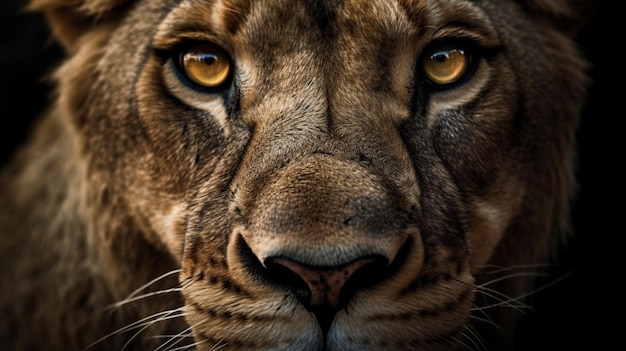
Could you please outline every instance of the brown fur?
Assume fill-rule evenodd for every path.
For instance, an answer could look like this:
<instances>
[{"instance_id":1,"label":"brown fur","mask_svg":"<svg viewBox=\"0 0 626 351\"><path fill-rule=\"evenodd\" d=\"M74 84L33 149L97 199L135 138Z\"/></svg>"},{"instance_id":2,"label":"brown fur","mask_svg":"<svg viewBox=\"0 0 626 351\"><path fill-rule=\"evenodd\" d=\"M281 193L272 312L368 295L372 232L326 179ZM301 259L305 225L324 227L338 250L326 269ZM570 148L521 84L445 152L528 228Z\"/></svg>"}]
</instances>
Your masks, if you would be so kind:
<instances>
[{"instance_id":1,"label":"brown fur","mask_svg":"<svg viewBox=\"0 0 626 351\"><path fill-rule=\"evenodd\" d=\"M567 238L570 201L575 190L575 133L586 87L585 63L572 40L580 21L574 1L468 1L406 0L346 1L34 0L31 7L46 14L55 35L69 55L55 73L57 97L27 143L3 171L0 186L0 256L2 260L0 306L0 347L4 350L143 350L175 348L197 342L197 350L501 350L510 347L517 317L514 309L501 301L521 302L534 288L534 275ZM181 80L169 59L182 42L213 42L230 54L234 70L232 84L220 90L200 91ZM477 68L455 86L437 90L426 82L418 59L433 41L459 37L481 48Z\"/></svg>"}]
</instances>

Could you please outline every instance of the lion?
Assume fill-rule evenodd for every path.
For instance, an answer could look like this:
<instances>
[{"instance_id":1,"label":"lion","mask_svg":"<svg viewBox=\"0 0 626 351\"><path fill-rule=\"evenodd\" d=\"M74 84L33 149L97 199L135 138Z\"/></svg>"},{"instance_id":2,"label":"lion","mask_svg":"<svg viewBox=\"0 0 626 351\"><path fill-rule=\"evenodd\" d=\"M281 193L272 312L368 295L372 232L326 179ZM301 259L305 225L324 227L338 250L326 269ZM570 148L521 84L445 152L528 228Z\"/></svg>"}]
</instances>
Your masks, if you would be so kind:
<instances>
[{"instance_id":1,"label":"lion","mask_svg":"<svg viewBox=\"0 0 626 351\"><path fill-rule=\"evenodd\" d=\"M537 277L571 235L570 206L576 195L576 131L587 92L587 61L574 40L584 18L580 2L564 0L296 0L33 0L28 8L45 14L53 34L67 56L54 71L55 90L49 107L37 120L31 135L3 170L0 180L0 254L2 261L0 303L0 348L6 350L265 350L269 351L430 350L513 350L519 308L538 286Z\"/></svg>"}]
</instances>

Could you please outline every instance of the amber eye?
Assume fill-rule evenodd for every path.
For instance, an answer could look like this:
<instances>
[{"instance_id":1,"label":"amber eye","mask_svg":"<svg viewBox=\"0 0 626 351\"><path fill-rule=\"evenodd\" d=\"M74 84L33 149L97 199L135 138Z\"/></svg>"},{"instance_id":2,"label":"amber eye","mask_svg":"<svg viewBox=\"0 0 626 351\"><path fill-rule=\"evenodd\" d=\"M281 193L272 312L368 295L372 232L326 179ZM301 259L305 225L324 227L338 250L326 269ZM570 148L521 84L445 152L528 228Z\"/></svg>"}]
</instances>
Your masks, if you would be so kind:
<instances>
[{"instance_id":1,"label":"amber eye","mask_svg":"<svg viewBox=\"0 0 626 351\"><path fill-rule=\"evenodd\" d=\"M231 71L231 63L228 55L223 49L216 45L208 43L199 43L191 46L180 53L179 60L179 65L182 73L194 83L200 86L210 88L218 87L228 81Z\"/></svg>"},{"instance_id":2,"label":"amber eye","mask_svg":"<svg viewBox=\"0 0 626 351\"><path fill-rule=\"evenodd\" d=\"M454 42L443 42L436 43L428 47L424 53L422 61L422 69L427 79L433 83L439 85L445 85L457 82L462 78L467 71L470 65L470 55L463 47Z\"/></svg>"}]
</instances>

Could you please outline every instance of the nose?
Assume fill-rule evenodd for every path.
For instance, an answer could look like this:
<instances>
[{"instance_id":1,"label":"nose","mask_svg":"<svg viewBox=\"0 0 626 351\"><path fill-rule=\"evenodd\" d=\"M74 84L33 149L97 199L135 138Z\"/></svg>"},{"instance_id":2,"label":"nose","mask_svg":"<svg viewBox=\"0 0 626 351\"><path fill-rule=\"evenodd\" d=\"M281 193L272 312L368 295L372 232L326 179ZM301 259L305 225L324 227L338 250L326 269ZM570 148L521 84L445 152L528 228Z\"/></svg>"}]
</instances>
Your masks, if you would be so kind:
<instances>
[{"instance_id":1,"label":"nose","mask_svg":"<svg viewBox=\"0 0 626 351\"><path fill-rule=\"evenodd\" d=\"M378 175L353 162L324 155L314 155L293 162L269 175L261 187L249 189L243 193L253 195L236 203L240 211L244 225L238 228L236 232L242 246L238 252L242 259L257 276L263 276L272 284L285 287L316 315L323 328L329 328L336 313L360 292L386 278L397 268L398 256L407 242L415 221L414 210L400 192Z\"/></svg>"},{"instance_id":2,"label":"nose","mask_svg":"<svg viewBox=\"0 0 626 351\"><path fill-rule=\"evenodd\" d=\"M272 258L266 261L266 266L269 270L274 271L272 275L277 276L283 271L290 272L281 280L285 281L292 280L292 285L299 285L297 280L300 280L307 286L310 293L310 299L308 305L313 309L329 308L336 309L340 304L340 298L342 291L346 284L358 272L363 275L366 271L374 271L376 267L382 267L386 265L381 262L387 260L371 257L363 257L341 267L311 267L288 258Z\"/></svg>"},{"instance_id":3,"label":"nose","mask_svg":"<svg viewBox=\"0 0 626 351\"><path fill-rule=\"evenodd\" d=\"M376 257L362 257L342 266L334 267L313 267L288 258L271 258L266 261L267 275L273 278L277 283L292 289L297 295L297 291L306 291L300 296L303 303L316 317L321 328L326 332L330 327L338 310L344 306L356 292L378 281L384 277L383 271L387 266L387 260L381 256Z\"/></svg>"}]
</instances>

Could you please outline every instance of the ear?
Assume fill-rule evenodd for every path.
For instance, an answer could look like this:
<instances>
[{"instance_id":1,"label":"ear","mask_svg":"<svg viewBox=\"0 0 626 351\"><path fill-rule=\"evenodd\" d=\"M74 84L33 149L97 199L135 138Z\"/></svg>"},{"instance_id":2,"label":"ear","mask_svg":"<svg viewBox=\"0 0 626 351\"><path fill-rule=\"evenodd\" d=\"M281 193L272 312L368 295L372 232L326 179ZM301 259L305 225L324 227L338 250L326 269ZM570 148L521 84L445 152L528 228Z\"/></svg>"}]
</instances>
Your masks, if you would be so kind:
<instances>
[{"instance_id":1,"label":"ear","mask_svg":"<svg viewBox=\"0 0 626 351\"><path fill-rule=\"evenodd\" d=\"M533 13L538 17L543 19L570 36L575 37L591 20L595 15L598 10L598 6L599 1L591 0L522 0L521 2Z\"/></svg>"},{"instance_id":2,"label":"ear","mask_svg":"<svg viewBox=\"0 0 626 351\"><path fill-rule=\"evenodd\" d=\"M48 21L54 36L63 47L69 52L73 52L78 41L84 34L98 27L106 26L117 21L121 16L123 9L132 0L32 0L29 6L30 10L43 12Z\"/></svg>"}]
</instances>

